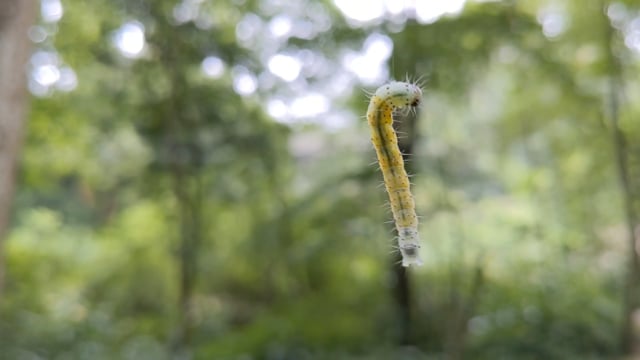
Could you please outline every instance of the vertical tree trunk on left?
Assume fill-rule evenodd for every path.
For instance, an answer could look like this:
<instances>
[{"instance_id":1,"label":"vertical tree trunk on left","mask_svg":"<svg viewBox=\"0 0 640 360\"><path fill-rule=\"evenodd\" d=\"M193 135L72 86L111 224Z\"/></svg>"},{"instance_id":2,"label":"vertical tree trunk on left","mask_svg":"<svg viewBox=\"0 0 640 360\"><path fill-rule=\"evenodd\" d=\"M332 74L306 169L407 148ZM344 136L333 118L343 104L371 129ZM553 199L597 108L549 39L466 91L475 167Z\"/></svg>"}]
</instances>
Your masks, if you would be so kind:
<instances>
[{"instance_id":1,"label":"vertical tree trunk on left","mask_svg":"<svg viewBox=\"0 0 640 360\"><path fill-rule=\"evenodd\" d=\"M1 0L0 5L0 299L1 301L4 279L4 261L3 240L6 235L9 222L9 217L14 189L15 170L22 142L22 136L27 113L27 102L29 98L26 87L27 64L31 45L27 34L29 28L35 20L36 0Z\"/></svg>"}]
</instances>

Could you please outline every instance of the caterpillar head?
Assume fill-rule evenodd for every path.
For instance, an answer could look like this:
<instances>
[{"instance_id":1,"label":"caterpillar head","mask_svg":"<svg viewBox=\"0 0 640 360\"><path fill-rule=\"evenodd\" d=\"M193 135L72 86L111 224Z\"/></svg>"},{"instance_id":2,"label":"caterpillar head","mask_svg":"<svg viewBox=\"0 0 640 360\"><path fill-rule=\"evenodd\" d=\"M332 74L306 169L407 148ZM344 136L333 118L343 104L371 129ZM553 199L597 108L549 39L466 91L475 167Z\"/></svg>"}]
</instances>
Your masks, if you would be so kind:
<instances>
[{"instance_id":1,"label":"caterpillar head","mask_svg":"<svg viewBox=\"0 0 640 360\"><path fill-rule=\"evenodd\" d=\"M376 90L375 95L379 97L384 101L389 103L394 108L409 107L407 106L415 107L419 105L422 99L422 90L416 85L405 82L393 81L382 86Z\"/></svg>"}]
</instances>

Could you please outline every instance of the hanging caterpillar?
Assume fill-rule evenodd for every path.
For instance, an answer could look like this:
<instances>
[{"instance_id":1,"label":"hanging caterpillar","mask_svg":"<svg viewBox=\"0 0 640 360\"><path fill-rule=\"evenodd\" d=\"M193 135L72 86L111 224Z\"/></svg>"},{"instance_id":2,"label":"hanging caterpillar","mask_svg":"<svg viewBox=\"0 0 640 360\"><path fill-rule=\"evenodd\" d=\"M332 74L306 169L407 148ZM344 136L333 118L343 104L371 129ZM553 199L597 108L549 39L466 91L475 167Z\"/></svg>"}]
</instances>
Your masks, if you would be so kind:
<instances>
[{"instance_id":1,"label":"hanging caterpillar","mask_svg":"<svg viewBox=\"0 0 640 360\"><path fill-rule=\"evenodd\" d=\"M402 155L399 149L397 136L392 126L394 110L410 106L415 107L419 105L422 97L422 90L417 86L411 83L394 81L379 87L371 98L367 112L367 118L371 131L371 139L376 151L379 165L383 175L385 187L388 194L398 236L398 244L402 257L402 266L418 265L422 264L419 254L418 220L416 215L414 199L410 191L410 182L404 166Z\"/></svg>"}]
</instances>

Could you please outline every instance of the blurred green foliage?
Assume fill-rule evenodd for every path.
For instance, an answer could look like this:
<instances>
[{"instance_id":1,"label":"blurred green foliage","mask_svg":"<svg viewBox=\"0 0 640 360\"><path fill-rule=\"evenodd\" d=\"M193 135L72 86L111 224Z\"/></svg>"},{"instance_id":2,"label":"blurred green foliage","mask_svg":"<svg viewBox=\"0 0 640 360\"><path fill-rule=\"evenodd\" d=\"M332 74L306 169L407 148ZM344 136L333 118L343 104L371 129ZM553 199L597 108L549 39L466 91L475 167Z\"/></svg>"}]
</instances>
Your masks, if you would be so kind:
<instances>
[{"instance_id":1,"label":"blurred green foliage","mask_svg":"<svg viewBox=\"0 0 640 360\"><path fill-rule=\"evenodd\" d=\"M638 96L638 53L623 43L634 30L629 24L640 21L640 7L635 2L527 1L469 2L462 13L423 25L410 18L393 22L386 18L352 27L331 1L302 1L290 6L278 1L182 1L197 5L204 22L175 20L176 1L67 1L55 34L37 47L55 51L77 73L78 87L70 93L56 92L33 99L15 202L12 229L6 243L7 283L0 306L0 359L456 359L599 359L619 356L627 254L624 209L612 142L608 80L621 75L620 127L629 141L629 163L633 174L640 174L638 106L631 100ZM318 123L284 125L267 114L267 98L273 93L329 92L336 79L321 71L296 84L273 83L247 97L234 92L234 73L240 66L255 74L263 86L267 52L310 50L328 61L330 72L344 72L339 60L346 50L358 48L372 32L389 36L395 46L389 69L396 78L425 74L427 79L412 164L426 266L410 269L412 297L411 346L398 346L399 325L392 298L390 215L383 206L385 199L363 120L336 130ZM248 17L266 22L282 14L302 23L330 19L330 29L273 43L240 44L237 24ZM147 54L137 59L123 58L111 41L119 26L134 19L145 27ZM354 91L332 104L355 119L365 112L365 95L352 80ZM203 76L201 61L211 53L228 65L224 75L214 79ZM564 19L563 31L549 35L545 26L545 10ZM603 14L613 6L624 10L625 18L618 21ZM617 68L606 59L611 51L620 63ZM640 177L633 177L633 187L640 190ZM614 31L613 44L606 41L610 28Z\"/></svg>"}]
</instances>

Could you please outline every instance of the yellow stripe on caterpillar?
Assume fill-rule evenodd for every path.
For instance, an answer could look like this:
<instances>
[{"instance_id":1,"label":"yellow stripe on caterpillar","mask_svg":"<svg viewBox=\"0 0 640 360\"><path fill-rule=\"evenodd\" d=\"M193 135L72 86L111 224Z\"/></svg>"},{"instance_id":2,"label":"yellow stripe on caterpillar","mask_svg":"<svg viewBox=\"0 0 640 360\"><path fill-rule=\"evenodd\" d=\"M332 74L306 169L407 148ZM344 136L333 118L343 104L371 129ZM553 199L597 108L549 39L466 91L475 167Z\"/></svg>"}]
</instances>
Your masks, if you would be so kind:
<instances>
[{"instance_id":1,"label":"yellow stripe on caterpillar","mask_svg":"<svg viewBox=\"0 0 640 360\"><path fill-rule=\"evenodd\" d=\"M422 264L419 254L418 220L415 211L415 204L410 189L409 179L404 167L404 162L398 146L397 136L392 126L393 120L393 110L410 106L418 106L422 98L422 92L419 87L411 83L394 81L382 86L376 90L370 101L367 113L367 118L371 131L371 139L376 151L379 165L382 172L392 211L398 235L398 244L402 257L402 266L418 265Z\"/></svg>"}]
</instances>

